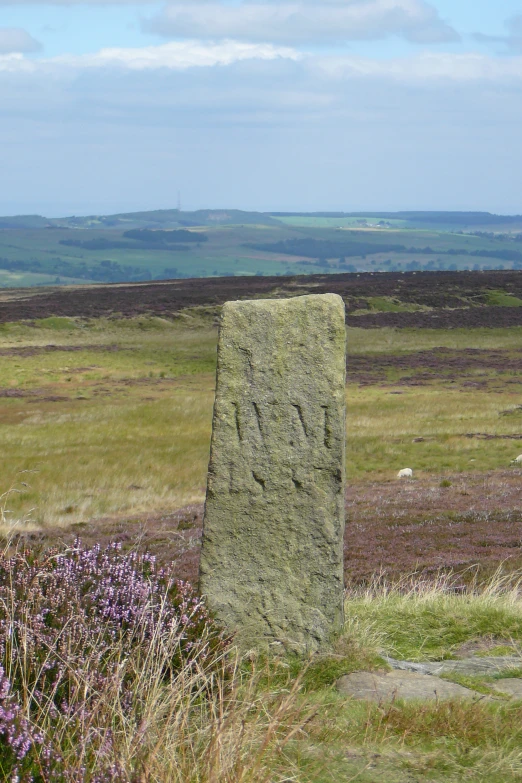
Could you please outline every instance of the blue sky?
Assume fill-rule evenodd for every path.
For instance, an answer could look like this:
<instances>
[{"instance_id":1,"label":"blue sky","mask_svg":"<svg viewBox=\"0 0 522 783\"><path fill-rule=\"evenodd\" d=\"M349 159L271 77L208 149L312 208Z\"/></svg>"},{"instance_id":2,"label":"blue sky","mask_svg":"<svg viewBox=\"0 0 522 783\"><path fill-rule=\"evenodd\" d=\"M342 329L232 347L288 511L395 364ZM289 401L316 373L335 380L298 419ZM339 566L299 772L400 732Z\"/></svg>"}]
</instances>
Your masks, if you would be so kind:
<instances>
[{"instance_id":1,"label":"blue sky","mask_svg":"<svg viewBox=\"0 0 522 783\"><path fill-rule=\"evenodd\" d=\"M248 209L478 209L522 214L522 146L519 141L522 116L522 0L211 0L167 0L163 2L40 1L0 0L0 214L39 213L50 215L99 213L175 206L179 189L186 208L229 206Z\"/></svg>"}]
</instances>

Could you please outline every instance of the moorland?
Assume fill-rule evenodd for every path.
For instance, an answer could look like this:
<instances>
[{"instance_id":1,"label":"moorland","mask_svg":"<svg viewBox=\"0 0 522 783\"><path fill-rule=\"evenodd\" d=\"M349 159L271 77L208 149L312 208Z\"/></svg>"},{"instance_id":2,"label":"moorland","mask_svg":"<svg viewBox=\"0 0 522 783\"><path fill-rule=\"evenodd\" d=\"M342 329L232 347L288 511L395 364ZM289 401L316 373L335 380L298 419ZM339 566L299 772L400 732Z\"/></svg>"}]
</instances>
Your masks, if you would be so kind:
<instances>
[{"instance_id":1,"label":"moorland","mask_svg":"<svg viewBox=\"0 0 522 783\"><path fill-rule=\"evenodd\" d=\"M200 210L193 213L174 209L116 215L48 219L40 216L0 217L0 287L12 287L192 278L209 278L221 276L285 276L299 274L381 271L522 269L522 216L500 216L487 213L446 213L426 212L394 213L256 213L237 210Z\"/></svg>"},{"instance_id":2,"label":"moorland","mask_svg":"<svg viewBox=\"0 0 522 783\"><path fill-rule=\"evenodd\" d=\"M228 299L295 295L333 291L342 295L347 307L348 509L354 524L347 526L347 576L367 580L379 567L398 574L420 565L429 569L518 560L518 529L513 523L519 476L509 464L522 450L522 348L522 274L518 272L316 275L291 278L244 278L6 291L0 302L0 425L2 429L2 474L15 484L21 474L26 487L8 502L14 524L46 535L71 536L79 530L91 540L109 537L123 528L133 541L138 531L168 560L181 555L180 574L195 579L211 425L219 306ZM415 469L416 482L398 487L394 474L406 466ZM369 534L377 539L370 558L364 543ZM401 536L409 538L406 549L397 543ZM173 529L172 541L163 531Z\"/></svg>"},{"instance_id":3,"label":"moorland","mask_svg":"<svg viewBox=\"0 0 522 783\"><path fill-rule=\"evenodd\" d=\"M1 471L4 481L2 524L7 553L22 558L0 571L0 587L13 584L39 606L33 585L50 583L57 598L52 610L67 614L67 624L47 623L42 673L58 649L60 677L46 681L42 703L41 676L27 677L27 647L0 647L26 705L39 701L30 716L59 749L60 757L49 780L186 781L245 783L360 781L366 783L473 781L509 783L521 780L520 705L496 694L494 677L452 678L480 690L483 701L373 704L348 701L334 690L335 679L351 671L386 669L383 653L413 660L440 660L475 651L482 655L519 653L522 645L522 603L519 590L522 547L521 469L509 464L522 450L522 271L410 273L232 278L8 290L0 298L0 391ZM198 557L214 395L217 328L221 304L228 299L297 295L325 291L341 293L347 305L347 428L346 629L330 650L308 662L291 656L235 658L216 642L214 659L203 652L201 629L217 638L205 619L182 633L195 643L196 662L179 638L145 637L131 623L130 635L114 635L114 606L106 626L90 629L91 616L85 608L80 632L68 607L75 590L83 597L115 557L111 579L124 572L134 585L157 585L156 568L163 568L197 589ZM48 705L57 703L66 683L70 709L57 717ZM165 667L176 650L175 679L165 687ZM398 469L412 467L413 481L398 481ZM12 614L25 604L2 597ZM25 629L33 627L30 614L16 621ZM128 704L130 682L141 701ZM75 645L83 645L87 652L74 659ZM104 560L104 546L119 546ZM34 637L41 645L41 626L36 623ZM139 608L117 605L136 617ZM98 670L113 672L102 683Z\"/></svg>"}]
</instances>

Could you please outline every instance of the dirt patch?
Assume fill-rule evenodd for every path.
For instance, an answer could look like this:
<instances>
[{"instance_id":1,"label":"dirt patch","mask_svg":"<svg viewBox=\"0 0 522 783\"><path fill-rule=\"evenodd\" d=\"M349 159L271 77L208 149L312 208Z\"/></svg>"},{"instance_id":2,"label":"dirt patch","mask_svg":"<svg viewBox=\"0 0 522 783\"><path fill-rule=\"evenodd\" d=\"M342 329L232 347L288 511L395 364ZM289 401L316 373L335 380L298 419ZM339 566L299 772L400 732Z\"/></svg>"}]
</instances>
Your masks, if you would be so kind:
<instances>
[{"instance_id":1,"label":"dirt patch","mask_svg":"<svg viewBox=\"0 0 522 783\"><path fill-rule=\"evenodd\" d=\"M469 579L478 571L488 573L503 562L508 569L522 565L522 499L520 495L521 469L480 474L445 475L452 487L440 487L440 476L405 482L401 481L379 482L349 488L346 501L345 572L347 585L368 584L379 574L394 578L417 571L427 575L446 569L468 570ZM137 548L152 552L164 564L173 563L179 577L197 585L203 510L203 505L192 505L163 515L126 519L107 518L73 526L67 530L51 530L17 536L14 543L25 543L31 546L72 545L78 535L88 545L120 541L126 549Z\"/></svg>"},{"instance_id":2,"label":"dirt patch","mask_svg":"<svg viewBox=\"0 0 522 783\"><path fill-rule=\"evenodd\" d=\"M45 354L58 352L71 353L88 351L103 352L115 352L123 350L120 346L116 345L102 346L95 344L91 345L71 346L49 344L44 346L29 346L25 347L0 349L0 356L25 358ZM76 372L84 371L91 368L79 368Z\"/></svg>"},{"instance_id":3,"label":"dirt patch","mask_svg":"<svg viewBox=\"0 0 522 783\"><path fill-rule=\"evenodd\" d=\"M20 398L33 397L37 392L33 390L24 390L13 388L4 388L0 390L0 398Z\"/></svg>"},{"instance_id":4,"label":"dirt patch","mask_svg":"<svg viewBox=\"0 0 522 783\"><path fill-rule=\"evenodd\" d=\"M38 399L33 399L29 400L29 403L54 402L66 402L71 400L72 398L58 395L50 395L48 396L43 396L36 398Z\"/></svg>"},{"instance_id":5,"label":"dirt patch","mask_svg":"<svg viewBox=\"0 0 522 783\"><path fill-rule=\"evenodd\" d=\"M484 433L468 433L464 436L470 439L491 440L522 440L522 435L518 434L510 434L500 435Z\"/></svg>"}]
</instances>

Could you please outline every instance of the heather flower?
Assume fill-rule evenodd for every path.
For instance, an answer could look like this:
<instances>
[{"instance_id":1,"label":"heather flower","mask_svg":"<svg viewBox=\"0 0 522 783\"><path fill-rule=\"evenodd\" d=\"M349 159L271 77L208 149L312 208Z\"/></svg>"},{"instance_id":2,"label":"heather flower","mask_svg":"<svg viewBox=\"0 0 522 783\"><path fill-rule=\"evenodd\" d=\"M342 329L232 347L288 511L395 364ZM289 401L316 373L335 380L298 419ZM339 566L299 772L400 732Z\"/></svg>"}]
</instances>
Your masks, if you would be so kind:
<instances>
[{"instance_id":1,"label":"heather flower","mask_svg":"<svg viewBox=\"0 0 522 783\"><path fill-rule=\"evenodd\" d=\"M51 780L66 783L132 783L116 757L114 728L99 723L107 693L118 702L118 715L140 721L141 695L136 686L136 673L152 649L169 651L162 661L162 675L166 685L189 667L209 669L220 660L229 643L213 623L202 601L189 584L176 580L173 574L158 565L154 556L134 552L122 553L120 545L86 548L77 540L72 549L39 554L28 551L0 559L0 768L5 780L22 783L46 783ZM72 769L63 763L59 750L53 746L53 734L64 727L85 754L85 762ZM38 716L44 715L49 736L32 728Z\"/></svg>"}]
</instances>

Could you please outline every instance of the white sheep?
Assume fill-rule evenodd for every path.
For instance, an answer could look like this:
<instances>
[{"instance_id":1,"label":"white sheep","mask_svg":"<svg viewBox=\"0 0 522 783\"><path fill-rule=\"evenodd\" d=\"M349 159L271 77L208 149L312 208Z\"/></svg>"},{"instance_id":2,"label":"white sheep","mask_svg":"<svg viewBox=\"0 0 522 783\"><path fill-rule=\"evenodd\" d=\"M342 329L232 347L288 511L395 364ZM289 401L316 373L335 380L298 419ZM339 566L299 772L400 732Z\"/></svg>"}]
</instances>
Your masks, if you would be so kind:
<instances>
[{"instance_id":1,"label":"white sheep","mask_svg":"<svg viewBox=\"0 0 522 783\"><path fill-rule=\"evenodd\" d=\"M522 465L522 454L512 460L511 465Z\"/></svg>"},{"instance_id":2,"label":"white sheep","mask_svg":"<svg viewBox=\"0 0 522 783\"><path fill-rule=\"evenodd\" d=\"M413 470L409 468L405 468L405 469L400 470L397 476L397 478L401 479L404 478L413 478Z\"/></svg>"}]
</instances>

